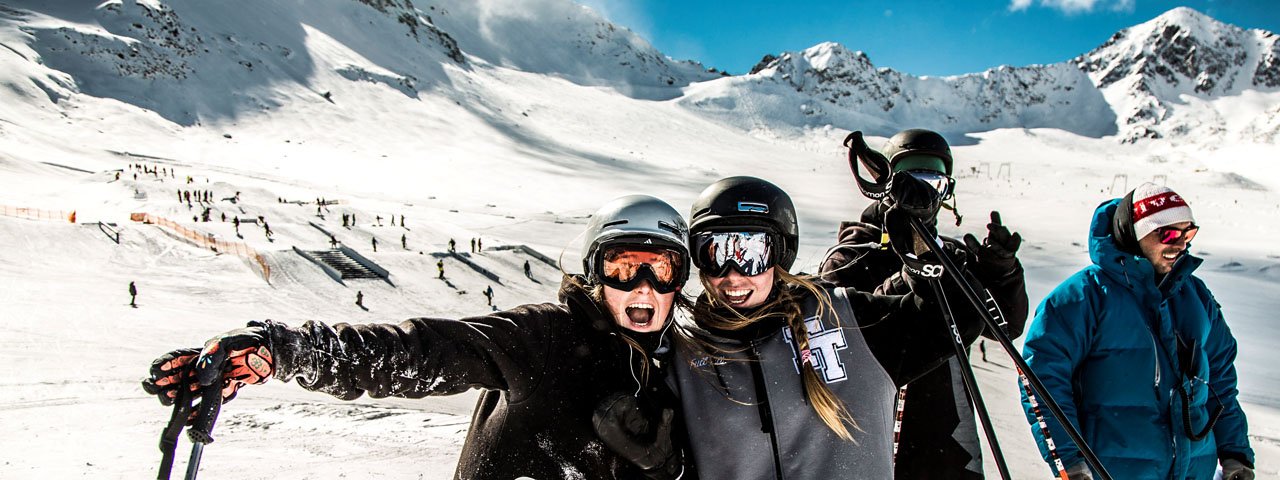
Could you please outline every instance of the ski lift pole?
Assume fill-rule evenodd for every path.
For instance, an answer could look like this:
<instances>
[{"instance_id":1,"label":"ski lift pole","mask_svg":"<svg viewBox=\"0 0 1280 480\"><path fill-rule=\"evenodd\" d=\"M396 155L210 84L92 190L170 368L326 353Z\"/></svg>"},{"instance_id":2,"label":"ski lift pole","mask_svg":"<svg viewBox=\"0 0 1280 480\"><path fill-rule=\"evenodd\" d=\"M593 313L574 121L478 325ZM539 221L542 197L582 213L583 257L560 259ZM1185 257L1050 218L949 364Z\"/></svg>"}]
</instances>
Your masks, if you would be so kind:
<instances>
[{"instance_id":1,"label":"ski lift pole","mask_svg":"<svg viewBox=\"0 0 1280 480\"><path fill-rule=\"evenodd\" d=\"M973 373L964 342L960 334L949 302L944 293L940 280L935 278L927 281L932 287L940 305L942 314L953 340L953 345L956 351L956 358L961 364L959 369L972 405L976 410L982 426L995 463L1002 479L1011 480L1010 474L991 421L990 416L980 392Z\"/></svg>"},{"instance_id":2,"label":"ski lift pole","mask_svg":"<svg viewBox=\"0 0 1280 480\"><path fill-rule=\"evenodd\" d=\"M194 422L188 430L188 436L192 443L192 449L185 477L186 480L195 480L198 472L204 446L213 442L211 432L218 416L223 402L222 391L222 383L219 379L213 383L202 387L202 393L200 407Z\"/></svg>"},{"instance_id":3,"label":"ski lift pole","mask_svg":"<svg viewBox=\"0 0 1280 480\"><path fill-rule=\"evenodd\" d=\"M1017 370L1024 373L1028 384L1046 407L1061 425L1078 448L1082 456L1100 480L1113 480L1082 436L1022 357L1010 339L983 305L982 301L968 281L960 276L953 260L934 241L925 241L926 246L938 257L945 270L956 283L974 309L978 311L986 325L1016 365ZM933 238L919 219L912 217L910 222L917 234L924 238Z\"/></svg>"}]
</instances>

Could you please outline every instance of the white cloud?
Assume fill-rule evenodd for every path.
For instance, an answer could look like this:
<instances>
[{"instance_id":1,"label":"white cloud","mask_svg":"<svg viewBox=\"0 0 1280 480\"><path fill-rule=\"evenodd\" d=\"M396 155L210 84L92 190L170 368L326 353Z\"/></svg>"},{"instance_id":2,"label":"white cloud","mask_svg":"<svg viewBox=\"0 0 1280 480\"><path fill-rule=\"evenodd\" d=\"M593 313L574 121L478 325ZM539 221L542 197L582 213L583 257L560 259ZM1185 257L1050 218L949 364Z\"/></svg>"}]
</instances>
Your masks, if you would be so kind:
<instances>
[{"instance_id":1,"label":"white cloud","mask_svg":"<svg viewBox=\"0 0 1280 480\"><path fill-rule=\"evenodd\" d=\"M1066 14L1089 13L1099 9L1103 9L1119 11L1133 11L1135 0L1011 0L1008 9L1012 11L1020 11L1028 9L1034 3L1046 8L1057 9Z\"/></svg>"}]
</instances>

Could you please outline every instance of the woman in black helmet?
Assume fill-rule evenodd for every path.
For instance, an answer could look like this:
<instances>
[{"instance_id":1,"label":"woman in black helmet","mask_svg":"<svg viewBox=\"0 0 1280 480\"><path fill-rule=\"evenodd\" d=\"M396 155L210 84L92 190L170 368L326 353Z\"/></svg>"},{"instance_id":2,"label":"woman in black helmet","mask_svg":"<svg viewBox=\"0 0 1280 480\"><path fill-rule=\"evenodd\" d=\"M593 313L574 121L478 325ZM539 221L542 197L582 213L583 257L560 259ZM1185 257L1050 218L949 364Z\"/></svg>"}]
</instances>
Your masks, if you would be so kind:
<instances>
[{"instance_id":1,"label":"woman in black helmet","mask_svg":"<svg viewBox=\"0 0 1280 480\"><path fill-rule=\"evenodd\" d=\"M366 393L373 397L419 397L455 394L476 387L483 388L454 476L459 479L568 478L610 479L615 478L673 477L681 473L681 452L669 446L648 449L641 455L622 457L602 443L593 428L593 415L600 406L626 405L661 420L645 427L668 436L673 422L671 411L661 412L652 407L664 394L654 353L666 349L665 337L679 292L688 277L687 226L680 214L658 198L638 195L618 198L601 208L589 223L583 253L585 276L565 276L560 289L560 303L526 305L488 315L457 320L414 318L398 324L330 325L313 321L294 328L274 321L256 322L213 338L202 349L181 349L157 358L143 387L169 406L179 388L222 381L224 398L231 399L239 387L275 378L350 401Z\"/></svg>"},{"instance_id":2,"label":"woman in black helmet","mask_svg":"<svg viewBox=\"0 0 1280 480\"><path fill-rule=\"evenodd\" d=\"M794 207L788 195L770 182L750 177L731 177L710 185L693 204L689 245L705 291L697 300L692 323L680 323L673 376L699 477L706 479L828 478L885 480L892 477L892 406L896 388L945 361L955 350L929 295L882 296L816 284L807 277L789 273L798 249L798 229ZM895 177L892 194L896 206L887 213L895 248L903 256L912 277L940 273L924 246L909 226L909 217L925 218L938 210L937 192L915 179ZM955 310L963 338L970 340L981 330L977 312ZM913 286L921 280L906 278Z\"/></svg>"}]
</instances>

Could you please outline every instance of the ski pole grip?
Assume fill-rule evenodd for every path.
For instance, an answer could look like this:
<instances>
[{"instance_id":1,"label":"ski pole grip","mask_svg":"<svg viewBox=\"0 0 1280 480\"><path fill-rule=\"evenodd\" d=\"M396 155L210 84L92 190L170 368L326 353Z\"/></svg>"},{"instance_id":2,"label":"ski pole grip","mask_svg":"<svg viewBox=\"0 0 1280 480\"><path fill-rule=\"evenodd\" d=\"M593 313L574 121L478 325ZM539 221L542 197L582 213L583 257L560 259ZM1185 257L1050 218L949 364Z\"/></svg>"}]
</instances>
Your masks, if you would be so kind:
<instances>
[{"instance_id":1,"label":"ski pole grip","mask_svg":"<svg viewBox=\"0 0 1280 480\"><path fill-rule=\"evenodd\" d=\"M189 438L194 443L206 444L214 442L211 433L223 402L221 382L216 382L201 388L201 401L197 415L188 431Z\"/></svg>"}]
</instances>

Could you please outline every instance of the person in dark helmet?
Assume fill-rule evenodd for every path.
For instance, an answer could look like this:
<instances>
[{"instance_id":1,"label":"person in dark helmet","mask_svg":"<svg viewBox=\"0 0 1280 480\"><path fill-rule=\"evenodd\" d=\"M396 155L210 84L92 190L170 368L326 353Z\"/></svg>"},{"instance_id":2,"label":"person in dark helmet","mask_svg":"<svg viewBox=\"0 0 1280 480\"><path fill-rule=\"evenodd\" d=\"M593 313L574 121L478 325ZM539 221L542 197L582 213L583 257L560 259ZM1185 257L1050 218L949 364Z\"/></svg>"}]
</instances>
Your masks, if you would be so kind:
<instances>
[{"instance_id":1,"label":"person in dark helmet","mask_svg":"<svg viewBox=\"0 0 1280 480\"><path fill-rule=\"evenodd\" d=\"M951 337L941 320L926 286L898 296L875 295L816 283L813 278L789 273L797 254L799 234L795 209L789 196L774 184L755 177L730 177L713 183L696 199L691 210L690 251L705 291L697 298L692 319L679 320L672 374L699 477L709 479L835 478L884 480L892 477L892 401L897 387L936 367L954 353ZM939 207L938 196L929 185L906 176L895 183L886 223L897 238L893 248L909 259L911 273L931 272L935 258L923 250L924 242L934 239L914 237L909 218L932 216ZM955 310L962 337L972 340L981 328L976 311ZM912 273L903 282L918 284Z\"/></svg>"},{"instance_id":2,"label":"person in dark helmet","mask_svg":"<svg viewBox=\"0 0 1280 480\"><path fill-rule=\"evenodd\" d=\"M978 480L984 478L977 423L959 369L963 367L958 359L953 359L904 386L898 398L902 421L894 470L895 478ZM864 292L872 292L884 286L881 293L902 294L910 290L901 282L884 283L902 269L903 261L891 250L883 223L884 213L889 207L887 202L877 201L868 206L857 221L845 221L840 224L837 244L830 249L820 268L823 280ZM940 237L950 250L966 250L969 257L976 260L969 269L987 288L995 302L1010 339L1022 334L1029 311L1023 269L1016 256L1022 238L1003 225L998 212L992 212L986 238L980 242L971 233L962 240ZM953 157L945 137L935 132L919 128L901 131L887 140L882 152L894 172L905 172L935 187L944 201L954 194ZM937 225L935 215L924 219L928 225ZM994 339L996 334L984 329L982 335Z\"/></svg>"},{"instance_id":3,"label":"person in dark helmet","mask_svg":"<svg viewBox=\"0 0 1280 480\"><path fill-rule=\"evenodd\" d=\"M661 381L666 363L655 361L658 350L664 347L679 293L689 275L686 222L675 209L655 197L636 195L613 199L594 214L585 234L582 275L565 275L560 290L560 302L528 305L459 320L417 317L398 324L334 325L311 321L295 328L276 321L257 321L210 339L203 347L176 350L157 358L143 387L169 405L177 389L189 387L202 374L220 383L229 401L243 385L263 383L272 377L349 401L367 393L372 397L419 397L458 394L470 388L483 388L455 472L457 479L604 479L677 478L681 472L683 451L677 448L653 449L635 458L618 455L595 432L593 419L600 405L621 402L648 408L674 402ZM669 436L676 421L670 408L654 414L667 420L650 426ZM623 435L609 441L630 441L631 437ZM649 468L636 467L635 461L645 462Z\"/></svg>"},{"instance_id":4,"label":"person in dark helmet","mask_svg":"<svg viewBox=\"0 0 1280 480\"><path fill-rule=\"evenodd\" d=\"M1146 182L1122 198L1105 201L1093 213L1089 246L1091 264L1059 284L1038 307L1025 341L1024 357L1109 472L1115 479L1212 479L1219 464L1223 480L1254 480L1254 453L1250 445L1246 416L1239 404L1235 360L1238 346L1212 293L1203 281L1192 274L1204 260L1190 254L1191 242L1199 231L1186 200L1167 187ZM1090 480L1094 474L1054 417L1039 419L1024 390L1023 405L1043 457L1058 476L1057 457L1071 480ZM1040 422L1045 424L1050 437L1044 435Z\"/></svg>"}]
</instances>

